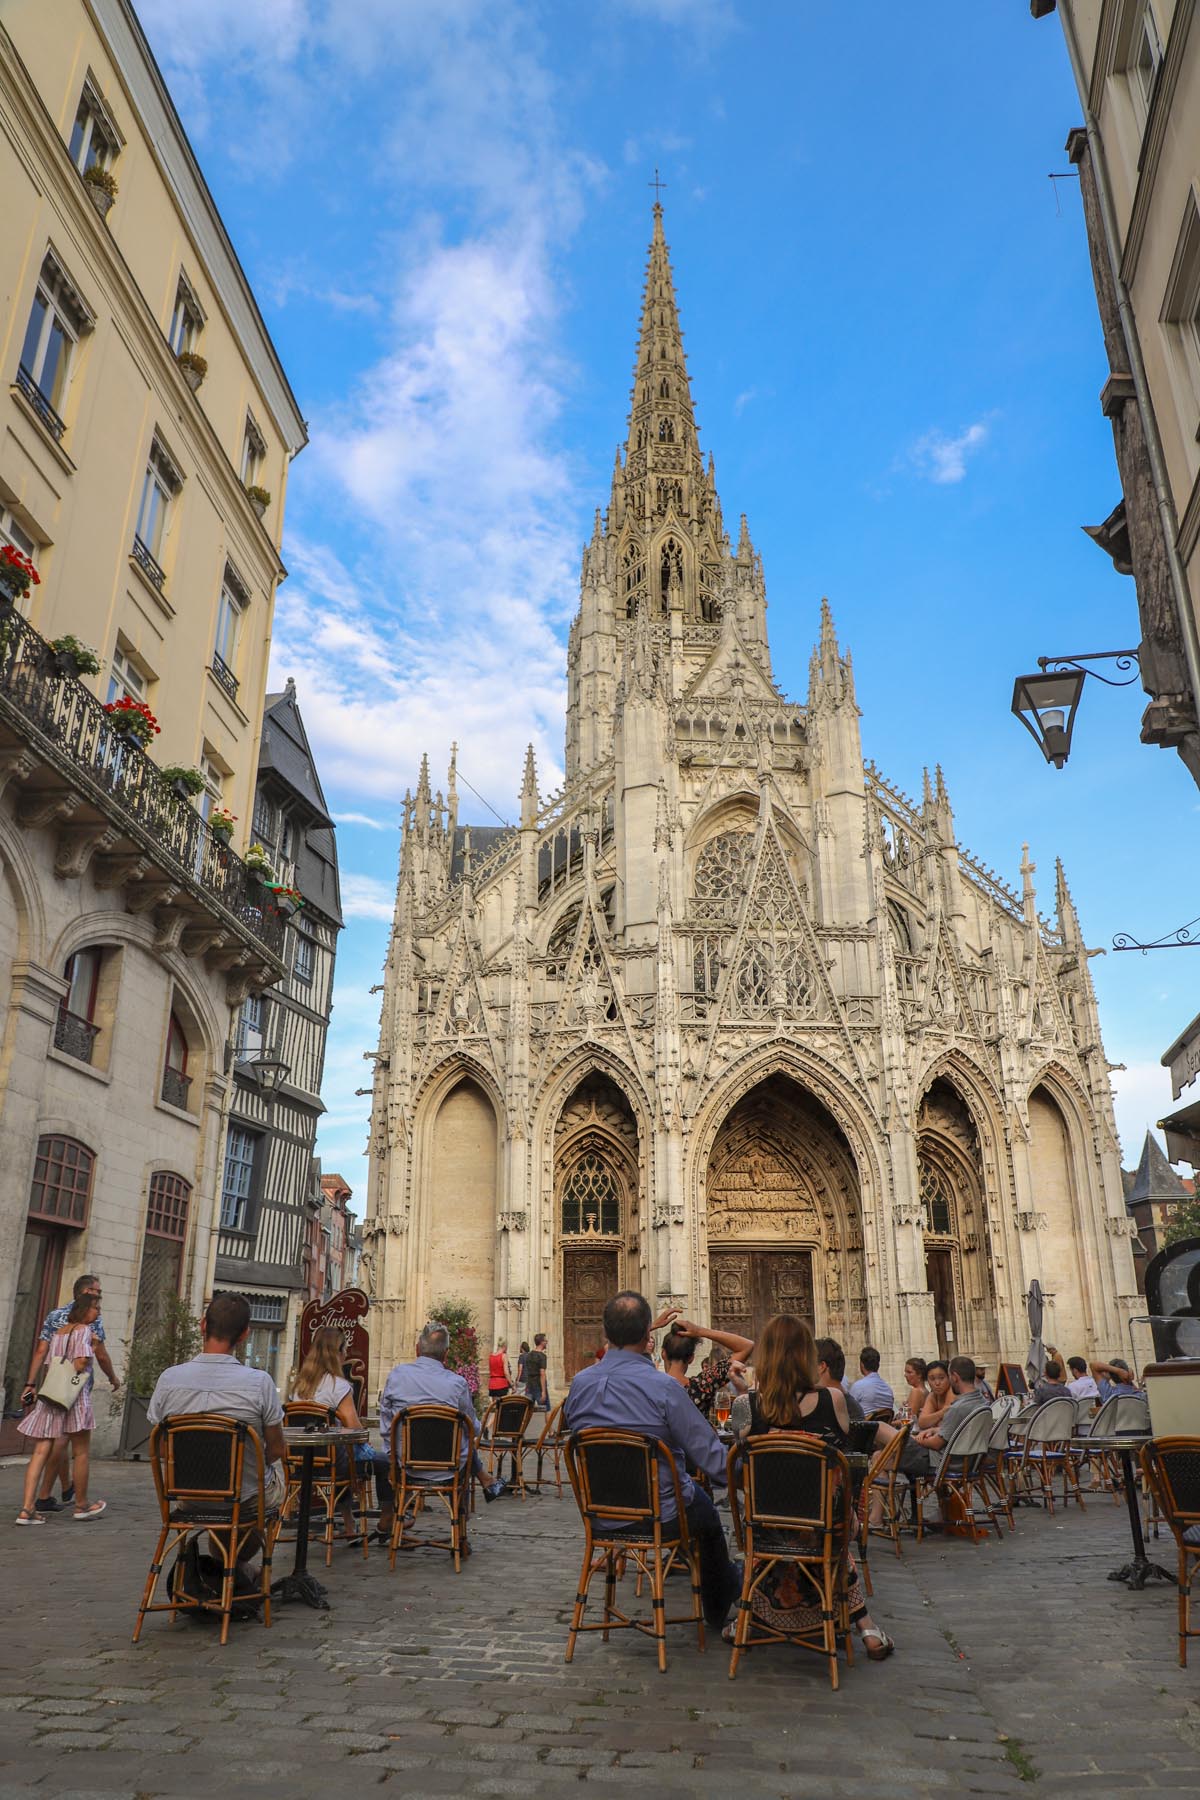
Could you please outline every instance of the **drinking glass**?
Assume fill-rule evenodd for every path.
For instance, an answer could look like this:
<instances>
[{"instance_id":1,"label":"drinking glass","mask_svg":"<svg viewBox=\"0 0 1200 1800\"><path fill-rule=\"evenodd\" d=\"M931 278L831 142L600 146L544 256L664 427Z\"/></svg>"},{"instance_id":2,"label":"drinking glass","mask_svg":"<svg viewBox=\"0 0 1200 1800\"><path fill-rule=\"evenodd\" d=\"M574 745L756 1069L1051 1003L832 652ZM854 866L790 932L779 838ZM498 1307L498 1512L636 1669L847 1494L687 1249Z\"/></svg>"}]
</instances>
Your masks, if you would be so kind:
<instances>
[{"instance_id":1,"label":"drinking glass","mask_svg":"<svg viewBox=\"0 0 1200 1800\"><path fill-rule=\"evenodd\" d=\"M717 1423L719 1429L724 1429L728 1423L732 1405L732 1391L727 1385L723 1385L717 1391L714 1398L714 1410Z\"/></svg>"}]
</instances>

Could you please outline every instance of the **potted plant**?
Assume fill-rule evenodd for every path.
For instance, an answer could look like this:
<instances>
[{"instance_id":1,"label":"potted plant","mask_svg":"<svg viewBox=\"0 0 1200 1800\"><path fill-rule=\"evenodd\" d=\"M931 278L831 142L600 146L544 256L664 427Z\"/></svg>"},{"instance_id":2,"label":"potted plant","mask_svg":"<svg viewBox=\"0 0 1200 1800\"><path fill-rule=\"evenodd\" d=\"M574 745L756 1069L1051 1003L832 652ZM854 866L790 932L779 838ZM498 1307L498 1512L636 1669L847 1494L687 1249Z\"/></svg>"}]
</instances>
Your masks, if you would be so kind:
<instances>
[{"instance_id":1,"label":"potted plant","mask_svg":"<svg viewBox=\"0 0 1200 1800\"><path fill-rule=\"evenodd\" d=\"M92 165L83 172L83 179L90 198L102 219L106 219L118 193L118 185L111 171L97 163Z\"/></svg>"},{"instance_id":2,"label":"potted plant","mask_svg":"<svg viewBox=\"0 0 1200 1800\"><path fill-rule=\"evenodd\" d=\"M118 1414L127 1407L121 1445L122 1455L137 1455L148 1440L149 1428L145 1414L149 1401L160 1376L166 1369L191 1360L201 1349L200 1325L186 1302L177 1295L166 1296L156 1321L136 1333L128 1344L123 1390L111 1400L111 1412Z\"/></svg>"},{"instance_id":3,"label":"potted plant","mask_svg":"<svg viewBox=\"0 0 1200 1800\"><path fill-rule=\"evenodd\" d=\"M248 888L253 895L255 890L264 889L274 880L274 870L264 846L254 841L246 851L243 858L248 872Z\"/></svg>"},{"instance_id":4,"label":"potted plant","mask_svg":"<svg viewBox=\"0 0 1200 1800\"><path fill-rule=\"evenodd\" d=\"M287 884L267 883L273 897L276 910L284 918L290 918L305 905L304 897L296 887Z\"/></svg>"},{"instance_id":5,"label":"potted plant","mask_svg":"<svg viewBox=\"0 0 1200 1800\"><path fill-rule=\"evenodd\" d=\"M11 544L5 543L0 546L0 603L13 603L17 598L29 596L31 585L40 585L40 576L31 559Z\"/></svg>"},{"instance_id":6,"label":"potted plant","mask_svg":"<svg viewBox=\"0 0 1200 1800\"><path fill-rule=\"evenodd\" d=\"M125 696L118 701L107 703L104 708L116 733L136 742L144 749L160 730L155 716L146 704Z\"/></svg>"},{"instance_id":7,"label":"potted plant","mask_svg":"<svg viewBox=\"0 0 1200 1800\"><path fill-rule=\"evenodd\" d=\"M435 1304L430 1316L445 1324L449 1334L449 1343L445 1366L464 1377L477 1411L479 1411L479 1347L475 1321L475 1312L467 1300L447 1296Z\"/></svg>"},{"instance_id":8,"label":"potted plant","mask_svg":"<svg viewBox=\"0 0 1200 1800\"><path fill-rule=\"evenodd\" d=\"M172 787L176 795L183 801L204 791L205 781L203 773L197 768L178 765L168 765L161 769L160 774L163 781Z\"/></svg>"},{"instance_id":9,"label":"potted plant","mask_svg":"<svg viewBox=\"0 0 1200 1800\"><path fill-rule=\"evenodd\" d=\"M100 673L101 662L95 651L72 634L67 634L49 642L52 670L59 675L79 675Z\"/></svg>"},{"instance_id":10,"label":"potted plant","mask_svg":"<svg viewBox=\"0 0 1200 1800\"><path fill-rule=\"evenodd\" d=\"M246 493L257 515L261 520L271 499L271 492L258 484L247 484Z\"/></svg>"},{"instance_id":11,"label":"potted plant","mask_svg":"<svg viewBox=\"0 0 1200 1800\"><path fill-rule=\"evenodd\" d=\"M209 829L227 844L232 836L237 817L228 808L221 806L213 810L209 816L208 821Z\"/></svg>"},{"instance_id":12,"label":"potted plant","mask_svg":"<svg viewBox=\"0 0 1200 1800\"><path fill-rule=\"evenodd\" d=\"M191 390L197 392L207 373L208 363L205 357L189 350L178 352L177 361Z\"/></svg>"}]
</instances>

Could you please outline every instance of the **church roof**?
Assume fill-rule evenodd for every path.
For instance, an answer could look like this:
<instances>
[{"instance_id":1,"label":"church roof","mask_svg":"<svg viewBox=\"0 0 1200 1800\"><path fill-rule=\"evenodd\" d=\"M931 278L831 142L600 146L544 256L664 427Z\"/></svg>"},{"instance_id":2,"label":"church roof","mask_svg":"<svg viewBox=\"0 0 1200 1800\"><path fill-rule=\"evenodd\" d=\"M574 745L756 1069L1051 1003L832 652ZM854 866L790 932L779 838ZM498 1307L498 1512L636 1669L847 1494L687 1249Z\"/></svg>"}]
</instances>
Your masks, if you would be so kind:
<instances>
[{"instance_id":1,"label":"church roof","mask_svg":"<svg viewBox=\"0 0 1200 1800\"><path fill-rule=\"evenodd\" d=\"M464 872L464 846L466 834L470 834L471 861L473 865L478 865L490 852L500 840L510 836L516 837L516 828L506 826L466 825L455 828L450 873L451 882L459 880Z\"/></svg>"},{"instance_id":2,"label":"church roof","mask_svg":"<svg viewBox=\"0 0 1200 1800\"><path fill-rule=\"evenodd\" d=\"M1127 1196L1127 1207L1131 1209L1140 1203L1153 1202L1177 1203L1189 1198L1189 1191L1181 1177L1172 1169L1156 1139L1147 1131L1138 1168Z\"/></svg>"},{"instance_id":3,"label":"church roof","mask_svg":"<svg viewBox=\"0 0 1200 1800\"><path fill-rule=\"evenodd\" d=\"M259 781L268 776L285 788L292 802L299 801L301 812L307 815L307 827L300 836L295 858L295 883L306 901L340 926L342 918L334 825L326 804L297 702L295 683L290 678L282 692L266 695L259 763Z\"/></svg>"}]
</instances>

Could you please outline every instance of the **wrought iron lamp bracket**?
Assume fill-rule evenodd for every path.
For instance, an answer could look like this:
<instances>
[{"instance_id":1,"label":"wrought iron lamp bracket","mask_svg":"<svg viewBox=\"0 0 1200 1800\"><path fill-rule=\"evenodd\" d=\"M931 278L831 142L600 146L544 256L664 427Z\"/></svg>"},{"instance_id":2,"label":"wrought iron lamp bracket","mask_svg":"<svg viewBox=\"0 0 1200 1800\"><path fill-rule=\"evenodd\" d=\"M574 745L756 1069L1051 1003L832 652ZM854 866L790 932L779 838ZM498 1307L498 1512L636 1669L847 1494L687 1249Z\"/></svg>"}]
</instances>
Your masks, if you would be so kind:
<instances>
[{"instance_id":1,"label":"wrought iron lamp bracket","mask_svg":"<svg viewBox=\"0 0 1200 1800\"><path fill-rule=\"evenodd\" d=\"M1128 933L1120 932L1113 937L1112 946L1114 951L1139 951L1144 954L1151 949L1185 947L1200 948L1200 916L1153 941L1141 942Z\"/></svg>"},{"instance_id":2,"label":"wrought iron lamp bracket","mask_svg":"<svg viewBox=\"0 0 1200 1800\"><path fill-rule=\"evenodd\" d=\"M1139 649L1134 648L1117 651L1060 656L1038 657L1038 664L1043 673L1062 673L1068 670L1091 676L1105 684L1114 687L1122 687L1134 684L1140 673ZM1080 666L1100 660L1114 660L1118 669L1124 671L1132 668L1133 673L1120 680L1100 674L1097 670Z\"/></svg>"}]
</instances>

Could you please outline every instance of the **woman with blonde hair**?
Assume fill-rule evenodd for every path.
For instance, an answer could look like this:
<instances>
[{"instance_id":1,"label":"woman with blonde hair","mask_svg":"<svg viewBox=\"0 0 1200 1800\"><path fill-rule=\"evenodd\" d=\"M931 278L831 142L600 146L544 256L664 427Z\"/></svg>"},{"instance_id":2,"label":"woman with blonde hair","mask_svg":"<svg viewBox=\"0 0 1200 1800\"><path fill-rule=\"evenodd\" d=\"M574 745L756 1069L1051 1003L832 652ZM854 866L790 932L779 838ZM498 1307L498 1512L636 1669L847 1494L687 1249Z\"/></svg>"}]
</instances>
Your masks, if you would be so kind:
<instances>
[{"instance_id":1,"label":"woman with blonde hair","mask_svg":"<svg viewBox=\"0 0 1200 1800\"><path fill-rule=\"evenodd\" d=\"M334 1327L322 1327L317 1331L293 1381L291 1399L325 1406L338 1424L349 1429L362 1429L352 1385L342 1373L344 1344L342 1332ZM356 1459L372 1466L380 1515L379 1532L390 1534L392 1519L392 1494L386 1453L364 1444L356 1447ZM354 1521L349 1487L340 1489L343 1530L348 1538L354 1536ZM349 1477L349 1464L345 1448L338 1448L338 1474Z\"/></svg>"},{"instance_id":2,"label":"woman with blonde hair","mask_svg":"<svg viewBox=\"0 0 1200 1800\"><path fill-rule=\"evenodd\" d=\"M743 1437L792 1430L812 1435L843 1453L849 1445L849 1418L844 1391L820 1386L814 1337L807 1323L790 1315L776 1315L767 1324L754 1346L757 1388L748 1395L749 1422ZM755 1616L768 1626L786 1632L805 1633L822 1629L822 1614L811 1587L792 1565L778 1563L753 1591L752 1605ZM871 1660L883 1660L892 1653L895 1644L869 1614L852 1554L848 1558L850 1616ZM732 1641L734 1627L730 1625L725 1634Z\"/></svg>"}]
</instances>

